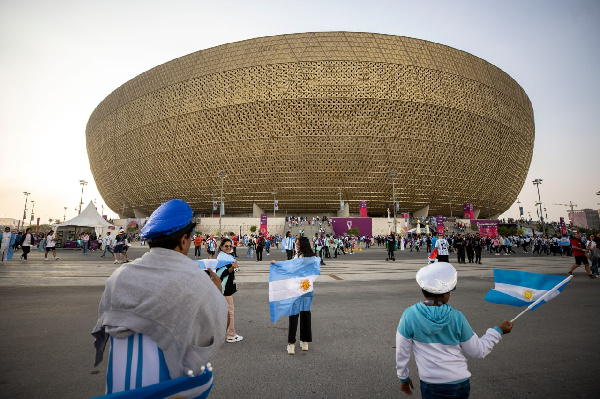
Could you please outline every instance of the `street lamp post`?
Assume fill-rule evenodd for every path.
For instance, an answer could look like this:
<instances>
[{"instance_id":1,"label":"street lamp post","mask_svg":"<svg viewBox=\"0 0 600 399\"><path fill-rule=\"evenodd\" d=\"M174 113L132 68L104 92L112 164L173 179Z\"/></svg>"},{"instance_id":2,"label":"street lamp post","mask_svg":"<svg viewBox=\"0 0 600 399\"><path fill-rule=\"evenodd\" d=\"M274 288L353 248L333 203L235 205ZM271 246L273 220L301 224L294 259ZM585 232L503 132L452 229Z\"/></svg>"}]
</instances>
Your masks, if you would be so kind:
<instances>
[{"instance_id":1,"label":"street lamp post","mask_svg":"<svg viewBox=\"0 0 600 399\"><path fill-rule=\"evenodd\" d=\"M453 215L452 210L452 195L449 196L450 200L450 217L452 220Z\"/></svg>"},{"instance_id":2,"label":"street lamp post","mask_svg":"<svg viewBox=\"0 0 600 399\"><path fill-rule=\"evenodd\" d=\"M30 216L30 224L34 223L33 222L34 216L34 209L35 201L33 200L31 201L32 207L32 208Z\"/></svg>"},{"instance_id":3,"label":"street lamp post","mask_svg":"<svg viewBox=\"0 0 600 399\"><path fill-rule=\"evenodd\" d=\"M25 196L26 197L25 202L23 217L23 221L22 226L23 228L25 223L26 217L27 204L28 196L32 193L27 192L23 192L23 193Z\"/></svg>"},{"instance_id":4,"label":"street lamp post","mask_svg":"<svg viewBox=\"0 0 600 399\"><path fill-rule=\"evenodd\" d=\"M218 172L218 175L221 180L221 205L219 211L219 235L222 235L222 216L224 208L223 201L223 188L224 180L226 176L227 175L225 171L222 170Z\"/></svg>"},{"instance_id":5,"label":"street lamp post","mask_svg":"<svg viewBox=\"0 0 600 399\"><path fill-rule=\"evenodd\" d=\"M64 207L64 208L63 223L66 219L66 213L67 207Z\"/></svg>"},{"instance_id":6,"label":"street lamp post","mask_svg":"<svg viewBox=\"0 0 600 399\"><path fill-rule=\"evenodd\" d=\"M391 178L392 182L393 193L392 197L393 201L393 226L394 236L397 232L397 228L396 207L395 186L395 182L394 180L397 175L398 172L395 170L391 170L389 173L389 177Z\"/></svg>"},{"instance_id":7,"label":"street lamp post","mask_svg":"<svg viewBox=\"0 0 600 399\"><path fill-rule=\"evenodd\" d=\"M87 186L88 182L84 180L80 180L79 182L82 187L81 197L79 206L79 210L78 215L79 213L80 215L83 202L82 203L83 195L83 191L86 184Z\"/></svg>"},{"instance_id":8,"label":"street lamp post","mask_svg":"<svg viewBox=\"0 0 600 399\"><path fill-rule=\"evenodd\" d=\"M545 234L544 220L543 215L541 199L539 188L539 185L542 184L543 179L535 179L532 183L537 186L538 197L538 201L540 217L542 229L542 234Z\"/></svg>"},{"instance_id":9,"label":"street lamp post","mask_svg":"<svg viewBox=\"0 0 600 399\"><path fill-rule=\"evenodd\" d=\"M272 192L273 196L273 200L274 216L273 215L274 219L276 215L276 197L277 193L275 190L274 192Z\"/></svg>"}]
</instances>

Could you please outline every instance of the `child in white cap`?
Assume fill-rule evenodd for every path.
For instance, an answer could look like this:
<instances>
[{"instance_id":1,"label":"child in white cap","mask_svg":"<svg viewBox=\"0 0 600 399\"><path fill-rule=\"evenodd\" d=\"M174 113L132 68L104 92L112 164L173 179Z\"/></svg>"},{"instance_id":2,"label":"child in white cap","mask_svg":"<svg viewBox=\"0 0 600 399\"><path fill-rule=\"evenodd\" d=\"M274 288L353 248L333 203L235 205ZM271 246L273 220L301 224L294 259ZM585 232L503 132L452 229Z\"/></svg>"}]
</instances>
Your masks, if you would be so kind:
<instances>
[{"instance_id":1,"label":"child in white cap","mask_svg":"<svg viewBox=\"0 0 600 399\"><path fill-rule=\"evenodd\" d=\"M421 268L416 275L416 279L426 299L406 309L402 315L396 333L396 362L397 374L401 384L401 391L408 395L412 395L413 386L407 365L413 349L419 373L422 398L452 397L457 398L468 398L470 391L469 372L467 366L467 361L462 352L474 358L484 358L500 340L503 334L510 333L514 324L506 320L494 328L489 328L481 338L474 333L464 315L447 304L451 291L455 289L457 282L457 273L454 267L446 262L438 262Z\"/></svg>"}]
</instances>

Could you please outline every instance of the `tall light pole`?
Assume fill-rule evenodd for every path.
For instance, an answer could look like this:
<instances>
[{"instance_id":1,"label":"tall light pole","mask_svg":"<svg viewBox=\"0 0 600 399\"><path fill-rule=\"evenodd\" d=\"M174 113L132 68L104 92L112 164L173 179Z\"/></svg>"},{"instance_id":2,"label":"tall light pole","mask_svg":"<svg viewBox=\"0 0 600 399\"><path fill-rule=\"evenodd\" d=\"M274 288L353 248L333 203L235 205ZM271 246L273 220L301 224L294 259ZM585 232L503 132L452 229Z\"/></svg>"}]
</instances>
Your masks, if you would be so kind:
<instances>
[{"instance_id":1,"label":"tall light pole","mask_svg":"<svg viewBox=\"0 0 600 399\"><path fill-rule=\"evenodd\" d=\"M450 218L452 219L453 216L452 211L452 200L453 198L451 194L450 196Z\"/></svg>"},{"instance_id":2,"label":"tall light pole","mask_svg":"<svg viewBox=\"0 0 600 399\"><path fill-rule=\"evenodd\" d=\"M23 217L23 220L22 227L24 227L26 216L27 204L28 196L32 193L27 192L23 192L23 193L25 196L26 197L25 202Z\"/></svg>"},{"instance_id":3,"label":"tall light pole","mask_svg":"<svg viewBox=\"0 0 600 399\"><path fill-rule=\"evenodd\" d=\"M398 172L395 170L391 170L388 175L391 179L392 180L393 196L392 195L393 203L393 226L394 236L397 232L397 226L396 211L396 207L395 186L395 182L394 180L397 175Z\"/></svg>"},{"instance_id":4,"label":"tall light pole","mask_svg":"<svg viewBox=\"0 0 600 399\"><path fill-rule=\"evenodd\" d=\"M82 187L81 197L79 207L79 214L81 213L81 209L83 202L82 203L83 195L83 191L86 184L87 186L88 182L84 180L80 180L79 182Z\"/></svg>"},{"instance_id":5,"label":"tall light pole","mask_svg":"<svg viewBox=\"0 0 600 399\"><path fill-rule=\"evenodd\" d=\"M30 224L32 224L34 217L34 209L35 201L33 200L31 201L32 207L30 217Z\"/></svg>"},{"instance_id":6,"label":"tall light pole","mask_svg":"<svg viewBox=\"0 0 600 399\"><path fill-rule=\"evenodd\" d=\"M275 219L276 213L276 197L277 193L275 190L273 193L272 191L273 199L274 216Z\"/></svg>"},{"instance_id":7,"label":"tall light pole","mask_svg":"<svg viewBox=\"0 0 600 399\"><path fill-rule=\"evenodd\" d=\"M542 183L543 179L535 179L535 180L531 182L537 187L538 197L538 201L540 217L542 229L542 234L545 234L545 231L543 213L541 199L540 194L539 187Z\"/></svg>"},{"instance_id":8,"label":"tall light pole","mask_svg":"<svg viewBox=\"0 0 600 399\"><path fill-rule=\"evenodd\" d=\"M67 207L64 207L64 208L63 223L66 219L66 213Z\"/></svg>"},{"instance_id":9,"label":"tall light pole","mask_svg":"<svg viewBox=\"0 0 600 399\"><path fill-rule=\"evenodd\" d=\"M223 190L224 178L225 180L227 173L223 170L222 170L218 172L218 175L221 180L221 205L219 211L219 235L222 235L222 216L224 208L223 199Z\"/></svg>"},{"instance_id":10,"label":"tall light pole","mask_svg":"<svg viewBox=\"0 0 600 399\"><path fill-rule=\"evenodd\" d=\"M522 216L521 213L521 209L520 205L521 203L518 197L517 201L518 207L518 213L519 211L518 218L516 220L518 221L521 217Z\"/></svg>"}]
</instances>

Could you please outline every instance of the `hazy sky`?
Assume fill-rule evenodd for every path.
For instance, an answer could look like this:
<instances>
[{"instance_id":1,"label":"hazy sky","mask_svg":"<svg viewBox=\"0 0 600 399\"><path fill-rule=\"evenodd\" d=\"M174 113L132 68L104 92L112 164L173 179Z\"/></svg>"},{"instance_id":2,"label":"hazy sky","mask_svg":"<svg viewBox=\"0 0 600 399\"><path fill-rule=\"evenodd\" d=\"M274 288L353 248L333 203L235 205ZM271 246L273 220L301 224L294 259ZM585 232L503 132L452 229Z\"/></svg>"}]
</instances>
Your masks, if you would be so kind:
<instances>
[{"instance_id":1,"label":"hazy sky","mask_svg":"<svg viewBox=\"0 0 600 399\"><path fill-rule=\"evenodd\" d=\"M62 218L66 206L68 219L75 216L81 193L80 179L85 179L84 204L95 199L99 209L104 203L96 188L89 167L85 142L85 127L91 113L102 100L120 85L155 66L193 52L226 43L264 36L313 31L357 31L409 36L439 43L469 52L501 68L522 86L533 104L536 135L534 152L529 174L518 199L535 220L536 187L530 182L537 177L544 180L539 190L551 221L567 214L563 205L571 201L580 208L598 209L600 136L597 119L600 109L600 2L577 0L452 1L448 0L395 1L361 0L246 1L54 0L3 0L0 4L0 148L3 166L0 172L0 217L22 218L26 190L35 202L35 215L45 222L50 218ZM516 203L503 216L516 217L518 212Z\"/></svg>"}]
</instances>

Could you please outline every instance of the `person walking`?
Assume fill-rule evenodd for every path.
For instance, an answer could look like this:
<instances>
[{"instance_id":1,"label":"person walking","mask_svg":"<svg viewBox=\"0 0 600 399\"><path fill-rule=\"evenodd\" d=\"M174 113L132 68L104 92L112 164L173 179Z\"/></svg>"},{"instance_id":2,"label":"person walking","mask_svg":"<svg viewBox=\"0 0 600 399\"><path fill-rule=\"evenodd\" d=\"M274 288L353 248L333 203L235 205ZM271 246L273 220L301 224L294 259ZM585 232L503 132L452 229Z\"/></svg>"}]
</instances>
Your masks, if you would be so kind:
<instances>
[{"instance_id":1,"label":"person walking","mask_svg":"<svg viewBox=\"0 0 600 399\"><path fill-rule=\"evenodd\" d=\"M575 262L571 267L568 273L569 275L573 275L574 270L581 265L583 265L589 277L593 279L597 277L593 274L592 274L586 254L586 250L585 246L581 240L581 233L576 231L574 238L571 239L571 245Z\"/></svg>"},{"instance_id":2,"label":"person walking","mask_svg":"<svg viewBox=\"0 0 600 399\"><path fill-rule=\"evenodd\" d=\"M390 233L387 239L387 246L388 254L386 260L387 261L391 260L395 262L395 258L394 254L396 245L396 240L395 236L393 232L390 232Z\"/></svg>"},{"instance_id":3,"label":"person walking","mask_svg":"<svg viewBox=\"0 0 600 399\"><path fill-rule=\"evenodd\" d=\"M45 261L48 261L48 254L51 250L55 261L59 259L56 255L56 238L54 234L54 230L51 230L47 235L45 241L46 241L45 248Z\"/></svg>"},{"instance_id":4,"label":"person walking","mask_svg":"<svg viewBox=\"0 0 600 399\"><path fill-rule=\"evenodd\" d=\"M287 259L287 260L291 260L294 256L295 242L295 240L291 233L291 231L287 231L286 236L282 242L282 246L286 253Z\"/></svg>"},{"instance_id":5,"label":"person walking","mask_svg":"<svg viewBox=\"0 0 600 399\"><path fill-rule=\"evenodd\" d=\"M104 258L107 251L114 256L113 246L114 242L114 238L111 236L111 232L107 232L107 234L104 240L104 249L103 254L100 256Z\"/></svg>"},{"instance_id":6,"label":"person walking","mask_svg":"<svg viewBox=\"0 0 600 399\"><path fill-rule=\"evenodd\" d=\"M203 239L202 234L196 234L194 237L194 248L195 250L194 255L195 259L197 259L201 258L201 254L202 244Z\"/></svg>"},{"instance_id":7,"label":"person walking","mask_svg":"<svg viewBox=\"0 0 600 399\"><path fill-rule=\"evenodd\" d=\"M27 228L22 240L21 246L23 253L20 258L27 262L27 256L31 249L31 246L35 245L35 242L34 237L31 231L31 228Z\"/></svg>"},{"instance_id":8,"label":"person walking","mask_svg":"<svg viewBox=\"0 0 600 399\"><path fill-rule=\"evenodd\" d=\"M262 261L263 249L266 245L266 241L262 233L260 233L256 241L256 260L258 261Z\"/></svg>"},{"instance_id":9,"label":"person walking","mask_svg":"<svg viewBox=\"0 0 600 399\"><path fill-rule=\"evenodd\" d=\"M435 243L435 247L437 250L437 256L438 262L448 262L449 258L449 246L448 242L442 233L439 233L438 238Z\"/></svg>"}]
</instances>

